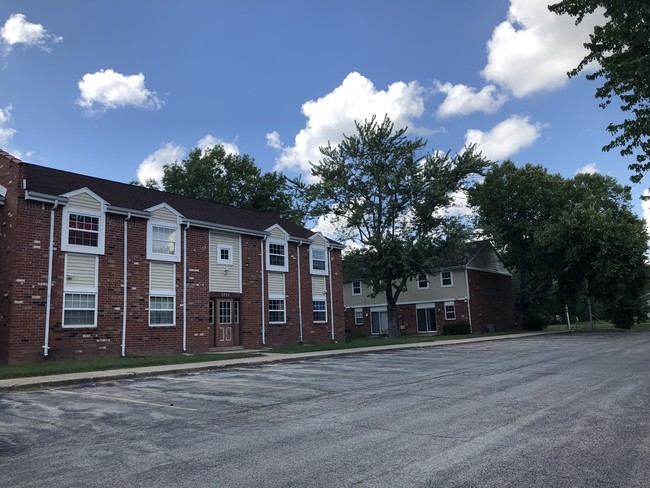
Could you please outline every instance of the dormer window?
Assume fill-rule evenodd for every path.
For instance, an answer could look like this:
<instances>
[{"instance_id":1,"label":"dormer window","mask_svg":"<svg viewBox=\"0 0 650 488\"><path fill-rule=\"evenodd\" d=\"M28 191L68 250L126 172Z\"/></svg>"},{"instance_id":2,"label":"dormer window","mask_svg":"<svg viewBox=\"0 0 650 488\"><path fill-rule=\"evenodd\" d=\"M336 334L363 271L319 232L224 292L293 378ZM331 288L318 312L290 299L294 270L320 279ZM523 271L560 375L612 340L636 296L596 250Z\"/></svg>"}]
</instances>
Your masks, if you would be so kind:
<instances>
[{"instance_id":1,"label":"dormer window","mask_svg":"<svg viewBox=\"0 0 650 488\"><path fill-rule=\"evenodd\" d=\"M104 254L105 226L105 210L107 203L103 199L87 188L83 188L62 195L68 198L68 204L63 208L62 219L61 250L65 251L86 254Z\"/></svg>"},{"instance_id":2,"label":"dormer window","mask_svg":"<svg viewBox=\"0 0 650 488\"><path fill-rule=\"evenodd\" d=\"M62 251L97 254L103 254L104 250L104 217L102 214L65 207L63 213Z\"/></svg>"},{"instance_id":3,"label":"dormer window","mask_svg":"<svg viewBox=\"0 0 650 488\"><path fill-rule=\"evenodd\" d=\"M310 246L310 270L311 274L324 275L328 275L327 256L327 252L326 248L318 246Z\"/></svg>"},{"instance_id":4,"label":"dormer window","mask_svg":"<svg viewBox=\"0 0 650 488\"><path fill-rule=\"evenodd\" d=\"M178 225L175 226L165 222L150 221L148 223L147 258L151 260L172 261L179 261L180 257L179 248L179 241L180 230Z\"/></svg>"},{"instance_id":5,"label":"dormer window","mask_svg":"<svg viewBox=\"0 0 650 488\"><path fill-rule=\"evenodd\" d=\"M288 271L287 246L286 241L272 240L267 240L267 270L284 272Z\"/></svg>"}]
</instances>

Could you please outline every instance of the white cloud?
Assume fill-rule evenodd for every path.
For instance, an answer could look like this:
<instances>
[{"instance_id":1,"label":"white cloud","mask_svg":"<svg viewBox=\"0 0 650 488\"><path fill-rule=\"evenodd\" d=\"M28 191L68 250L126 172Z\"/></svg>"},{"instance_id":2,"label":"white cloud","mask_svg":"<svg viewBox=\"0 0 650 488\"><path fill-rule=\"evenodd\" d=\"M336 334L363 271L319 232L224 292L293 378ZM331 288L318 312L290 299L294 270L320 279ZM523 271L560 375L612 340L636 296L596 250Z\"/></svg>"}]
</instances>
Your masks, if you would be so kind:
<instances>
[{"instance_id":1,"label":"white cloud","mask_svg":"<svg viewBox=\"0 0 650 488\"><path fill-rule=\"evenodd\" d=\"M280 134L276 131L272 131L274 132L267 133L266 136L266 142L267 146L277 150L281 150L282 148L282 142L280 136Z\"/></svg>"},{"instance_id":2,"label":"white cloud","mask_svg":"<svg viewBox=\"0 0 650 488\"><path fill-rule=\"evenodd\" d=\"M650 200L646 199L641 199L641 205L643 210L643 214L646 224L646 231L650 233ZM650 189L646 189L643 193L643 197L650 197Z\"/></svg>"},{"instance_id":3,"label":"white cloud","mask_svg":"<svg viewBox=\"0 0 650 488\"><path fill-rule=\"evenodd\" d=\"M412 119L422 116L424 109L424 91L417 82L406 83L398 82L391 84L387 90L377 90L371 81L358 73L353 72L346 77L340 86L316 101L308 101L302 107L302 112L307 119L306 126L295 136L294 145L284 148L276 163L275 169L301 172L305 174L308 181L311 177L310 162L316 163L321 159L320 146L326 146L329 140L333 145L340 142L344 134L352 134L356 131L354 121L362 122L376 114L381 121L387 113L397 128L411 125Z\"/></svg>"},{"instance_id":4,"label":"white cloud","mask_svg":"<svg viewBox=\"0 0 650 488\"><path fill-rule=\"evenodd\" d=\"M148 90L145 86L145 76L141 73L134 75L124 75L110 69L86 74L78 84L81 94L77 102L82 107L92 110L96 104L104 110L127 106L157 109L162 106L162 102L157 98L156 93Z\"/></svg>"},{"instance_id":5,"label":"white cloud","mask_svg":"<svg viewBox=\"0 0 650 488\"><path fill-rule=\"evenodd\" d=\"M163 165L173 163L181 160L185 157L186 151L183 147L170 143L166 143L153 153L146 157L139 166L137 172L137 179L143 184L149 179L154 179L161 183L163 174Z\"/></svg>"},{"instance_id":6,"label":"white cloud","mask_svg":"<svg viewBox=\"0 0 650 488\"><path fill-rule=\"evenodd\" d=\"M226 154L232 154L237 155L239 154L239 150L238 146L234 143L229 143L224 141L209 134L208 134L198 141L197 146L204 153L208 151L217 145L221 145L224 147Z\"/></svg>"},{"instance_id":7,"label":"white cloud","mask_svg":"<svg viewBox=\"0 0 650 488\"><path fill-rule=\"evenodd\" d=\"M491 160L501 160L509 157L523 148L531 145L539 137L542 126L541 124L531 124L527 116L514 115L495 126L488 132L472 129L467 131L465 138L466 146L472 143L476 144L485 157Z\"/></svg>"},{"instance_id":8,"label":"white cloud","mask_svg":"<svg viewBox=\"0 0 650 488\"><path fill-rule=\"evenodd\" d=\"M456 115L466 115L473 112L479 111L491 114L500 108L508 99L507 95L498 92L497 87L493 85L487 85L477 93L475 88L461 84L453 85L449 83L442 84L436 81L436 90L447 95L444 101L439 107L437 112L439 116L444 118Z\"/></svg>"},{"instance_id":9,"label":"white cloud","mask_svg":"<svg viewBox=\"0 0 650 488\"><path fill-rule=\"evenodd\" d=\"M582 174L580 173L590 174L594 174L599 173L596 163L589 163L584 166L576 171L576 174Z\"/></svg>"},{"instance_id":10,"label":"white cloud","mask_svg":"<svg viewBox=\"0 0 650 488\"><path fill-rule=\"evenodd\" d=\"M9 140L13 137L16 132L15 129L7 126L11 118L11 112L12 106L8 104L4 109L0 108L0 144L4 145L8 144Z\"/></svg>"},{"instance_id":11,"label":"white cloud","mask_svg":"<svg viewBox=\"0 0 650 488\"><path fill-rule=\"evenodd\" d=\"M61 42L63 38L49 34L43 25L27 22L25 14L12 14L0 30L0 35L5 45L5 51L10 51L12 47L18 44L23 44L29 46L38 46L49 52L48 42Z\"/></svg>"},{"instance_id":12,"label":"white cloud","mask_svg":"<svg viewBox=\"0 0 650 488\"><path fill-rule=\"evenodd\" d=\"M587 52L583 46L595 25L604 21L600 12L587 16L579 26L574 25L574 18L566 15L559 16L547 10L548 2L537 0L511 0L507 20L496 27L488 44L488 62L481 74L488 80L510 90L518 98L540 91L553 90L564 86L568 81L567 72L576 67Z\"/></svg>"},{"instance_id":13,"label":"white cloud","mask_svg":"<svg viewBox=\"0 0 650 488\"><path fill-rule=\"evenodd\" d=\"M154 179L162 184L163 170L164 164L171 164L175 162L180 162L187 157L188 151L183 147L169 142L164 144L157 150L145 158L139 166L137 170L137 179L144 184L147 179ZM208 133L196 143L195 147L199 148L204 153L216 145L223 145L227 154L239 155L239 149L235 143L228 143Z\"/></svg>"}]
</instances>

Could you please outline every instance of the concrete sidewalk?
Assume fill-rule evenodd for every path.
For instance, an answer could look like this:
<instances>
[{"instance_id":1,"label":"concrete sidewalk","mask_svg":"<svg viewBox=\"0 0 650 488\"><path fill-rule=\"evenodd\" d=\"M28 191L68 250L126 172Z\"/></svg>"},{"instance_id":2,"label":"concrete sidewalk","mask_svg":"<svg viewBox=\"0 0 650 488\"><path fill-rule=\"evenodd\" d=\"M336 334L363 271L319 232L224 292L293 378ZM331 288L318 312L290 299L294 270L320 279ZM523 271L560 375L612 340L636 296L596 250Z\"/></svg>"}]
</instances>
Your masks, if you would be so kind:
<instances>
[{"instance_id":1,"label":"concrete sidewalk","mask_svg":"<svg viewBox=\"0 0 650 488\"><path fill-rule=\"evenodd\" d=\"M414 343L334 350L286 354L269 353L263 352L263 356L247 358L191 363L130 368L84 372L65 374L0 380L0 393L22 390L34 389L76 384L97 382L129 378L191 372L224 368L247 366L330 357L341 355L360 354L405 349L459 345L490 341L523 338L553 334L558 332L529 332L504 335L453 340L455 339L418 343Z\"/></svg>"}]
</instances>

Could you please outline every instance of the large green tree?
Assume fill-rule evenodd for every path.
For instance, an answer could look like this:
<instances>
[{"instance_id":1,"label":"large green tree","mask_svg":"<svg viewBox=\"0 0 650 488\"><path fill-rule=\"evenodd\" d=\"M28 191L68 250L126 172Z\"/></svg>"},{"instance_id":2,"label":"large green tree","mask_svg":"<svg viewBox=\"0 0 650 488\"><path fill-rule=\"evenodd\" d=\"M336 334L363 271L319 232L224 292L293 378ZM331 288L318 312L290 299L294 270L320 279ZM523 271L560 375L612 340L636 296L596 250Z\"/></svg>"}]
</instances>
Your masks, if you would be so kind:
<instances>
[{"instance_id":1,"label":"large green tree","mask_svg":"<svg viewBox=\"0 0 650 488\"><path fill-rule=\"evenodd\" d=\"M576 68L568 73L572 78L593 63L597 64L596 70L586 76L590 80L603 80L603 84L596 91L596 97L602 100L600 105L604 108L619 98L622 103L621 108L626 115L623 121L609 123L607 129L613 136L613 140L602 149L608 151L618 147L623 156L635 156L635 161L628 166L636 173L631 179L637 183L650 168L650 3L646 0L564 0L549 6L550 10L558 14L567 14L576 18L576 24L582 22L585 16L596 11L603 12L606 20L603 24L594 28L589 40L585 45L589 52Z\"/></svg>"},{"instance_id":2,"label":"large green tree","mask_svg":"<svg viewBox=\"0 0 650 488\"><path fill-rule=\"evenodd\" d=\"M304 223L305 211L299 200L293 184L283 175L277 172L262 173L251 156L228 153L220 144L206 151L197 148L191 151L185 160L164 165L162 183L166 191L198 199L264 212L274 213L300 224Z\"/></svg>"},{"instance_id":3,"label":"large green tree","mask_svg":"<svg viewBox=\"0 0 650 488\"><path fill-rule=\"evenodd\" d=\"M632 210L630 188L618 184L614 178L595 174L579 174L570 180L548 173L544 167L529 165L519 168L509 161L493 167L483 182L470 190L469 203L475 207L478 215L478 226L492 239L501 251L506 262L515 273L518 286L516 297L518 323L522 324L527 313L545 312L543 305L549 301L551 290L560 303L572 303L587 286L590 295L603 302L612 313L618 308L637 309L645 279L645 255L647 248L647 236L644 222Z\"/></svg>"},{"instance_id":4,"label":"large green tree","mask_svg":"<svg viewBox=\"0 0 650 488\"><path fill-rule=\"evenodd\" d=\"M330 215L361 245L361 249L354 251L355 277L371 284L373 295L383 293L386 297L390 337L397 337L400 333L397 317L397 300L415 274L424 272L433 273L440 264L439 260L449 245L457 244L460 232L458 226L441 212L450 202L453 194L467 184L469 176L482 172L488 163L471 148L453 157L441 153L423 154L426 143L421 139L408 139L405 128L397 129L387 116L380 122L375 117L362 123L356 123L356 134L345 135L341 143L320 148L323 158L312 167L312 174L319 181L308 188L313 216Z\"/></svg>"}]
</instances>

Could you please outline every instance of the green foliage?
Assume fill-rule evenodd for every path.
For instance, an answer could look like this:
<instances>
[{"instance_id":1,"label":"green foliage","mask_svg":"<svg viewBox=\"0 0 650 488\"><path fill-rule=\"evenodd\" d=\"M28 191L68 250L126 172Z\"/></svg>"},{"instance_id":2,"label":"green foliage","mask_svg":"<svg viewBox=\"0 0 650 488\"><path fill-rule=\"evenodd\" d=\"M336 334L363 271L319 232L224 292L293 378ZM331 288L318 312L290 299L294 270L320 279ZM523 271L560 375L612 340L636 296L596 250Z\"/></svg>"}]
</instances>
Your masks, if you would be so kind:
<instances>
[{"instance_id":1,"label":"green foliage","mask_svg":"<svg viewBox=\"0 0 650 488\"><path fill-rule=\"evenodd\" d=\"M304 207L300 205L294 185L282 174L275 172L262 174L251 156L227 153L222 145L218 145L205 152L198 148L191 151L188 158L179 163L175 162L164 166L163 184L166 191L194 198L247 209L276 214L300 224L305 221Z\"/></svg>"},{"instance_id":2,"label":"green foliage","mask_svg":"<svg viewBox=\"0 0 650 488\"><path fill-rule=\"evenodd\" d=\"M446 247L456 245L466 235L456 221L445 217L440 211L449 205L453 193L466 185L469 176L483 171L488 163L471 148L453 157L448 154L421 154L425 146L423 139L410 139L405 136L406 129L396 129L388 117L379 123L374 117L362 124L356 123L357 133L345 137L338 146L329 145L321 148L323 159L312 167L312 173L319 182L307 188L313 216L331 215L363 248L351 253L348 265L354 265L354 277L371 284L373 294L385 293L388 305L389 329L391 337L399 336L396 305L400 293L406 289L408 279L421 272L433 273Z\"/></svg>"},{"instance_id":3,"label":"green foliage","mask_svg":"<svg viewBox=\"0 0 650 488\"><path fill-rule=\"evenodd\" d=\"M576 18L576 24L581 23L585 16L596 11L603 12L607 21L602 25L595 27L589 41L585 45L589 52L575 69L569 72L569 76L575 76L589 66L597 63L595 72L588 74L586 79L593 80L603 79L603 85L596 89L596 97L602 100L601 107L607 107L614 100L622 101L621 110L628 115L622 122L610 123L607 129L614 138L603 150L619 148L622 156L635 156L636 162L629 165L630 169L634 171L633 181L638 182L650 168L650 63L647 56L650 51L650 3L646 0L564 0L549 6L550 11L560 14L567 14Z\"/></svg>"},{"instance_id":4,"label":"green foliage","mask_svg":"<svg viewBox=\"0 0 650 488\"><path fill-rule=\"evenodd\" d=\"M617 302L615 306L613 311L612 322L615 327L621 329L628 329L632 328L635 322L635 317L638 308L622 300Z\"/></svg>"},{"instance_id":5,"label":"green foliage","mask_svg":"<svg viewBox=\"0 0 650 488\"><path fill-rule=\"evenodd\" d=\"M524 316L522 327L524 330L531 331L542 331L548 325L548 321L541 316L536 314L528 314Z\"/></svg>"},{"instance_id":6,"label":"green foliage","mask_svg":"<svg viewBox=\"0 0 650 488\"><path fill-rule=\"evenodd\" d=\"M448 336L449 335L465 335L471 333L471 329L470 324L466 323L456 323L444 325L443 330L443 334Z\"/></svg>"},{"instance_id":7,"label":"green foliage","mask_svg":"<svg viewBox=\"0 0 650 488\"><path fill-rule=\"evenodd\" d=\"M618 184L615 179L597 174L580 174L572 179L564 179L557 175L550 175L543 167L527 165L519 169L510 161L490 170L483 183L470 190L470 204L477 208L479 227L493 239L505 262L515 274L518 323L523 324L524 317L530 313L542 314L565 304L574 304L586 287L590 295L612 307L619 300L636 303L643 292L645 284L645 257L647 238L644 222L632 211L630 189ZM539 307L546 302L550 308ZM553 294L557 302L553 306Z\"/></svg>"}]
</instances>

